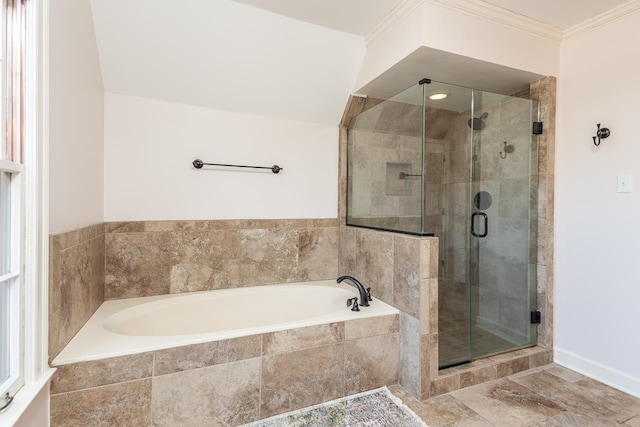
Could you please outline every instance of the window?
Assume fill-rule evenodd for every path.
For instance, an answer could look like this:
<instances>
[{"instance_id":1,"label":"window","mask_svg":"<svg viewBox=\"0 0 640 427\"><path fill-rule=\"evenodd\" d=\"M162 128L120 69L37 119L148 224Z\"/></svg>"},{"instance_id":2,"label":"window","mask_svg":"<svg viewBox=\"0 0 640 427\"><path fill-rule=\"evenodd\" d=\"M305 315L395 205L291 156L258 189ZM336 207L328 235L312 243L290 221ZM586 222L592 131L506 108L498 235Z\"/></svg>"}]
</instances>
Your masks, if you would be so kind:
<instances>
[{"instance_id":1,"label":"window","mask_svg":"<svg viewBox=\"0 0 640 427\"><path fill-rule=\"evenodd\" d=\"M24 331L25 320L24 263L25 234L24 211L24 184L23 143L25 135L24 111L25 107L25 82L26 6L27 0L4 0L2 9L2 28L3 52L1 72L2 92L1 116L0 124L2 147L0 151L0 409L5 403L4 395L14 395L24 384L24 352L25 348Z\"/></svg>"},{"instance_id":2,"label":"window","mask_svg":"<svg viewBox=\"0 0 640 427\"><path fill-rule=\"evenodd\" d=\"M23 334L24 314L23 306L24 296L23 292L22 261L23 234L21 221L22 215L22 165L2 159L0 163L0 314L0 396L4 396L8 392L13 396L24 383L22 362L21 358L24 346ZM1 408L4 399L0 399Z\"/></svg>"}]
</instances>

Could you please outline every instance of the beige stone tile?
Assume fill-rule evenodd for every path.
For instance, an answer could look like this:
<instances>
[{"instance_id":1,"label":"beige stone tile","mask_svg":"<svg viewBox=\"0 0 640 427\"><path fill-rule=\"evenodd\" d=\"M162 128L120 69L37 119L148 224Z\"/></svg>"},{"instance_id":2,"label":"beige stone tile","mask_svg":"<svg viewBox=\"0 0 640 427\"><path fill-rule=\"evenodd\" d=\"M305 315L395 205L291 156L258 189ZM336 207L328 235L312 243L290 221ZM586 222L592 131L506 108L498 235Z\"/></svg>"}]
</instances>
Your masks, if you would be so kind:
<instances>
[{"instance_id":1,"label":"beige stone tile","mask_svg":"<svg viewBox=\"0 0 640 427\"><path fill-rule=\"evenodd\" d=\"M365 287L371 287L371 293L374 298L378 298L387 303L392 305L394 304L393 297L393 271L390 267L393 263L393 235L390 233L384 233L363 229L356 229L356 236L357 241L356 254L356 276Z\"/></svg>"},{"instance_id":2,"label":"beige stone tile","mask_svg":"<svg viewBox=\"0 0 640 427\"><path fill-rule=\"evenodd\" d=\"M53 283L53 297L60 306L54 307L54 311L50 317L53 347L49 349L51 355L57 354L71 339L75 335L103 301L104 246L100 237L96 237L60 251L59 260L59 280Z\"/></svg>"},{"instance_id":3,"label":"beige stone tile","mask_svg":"<svg viewBox=\"0 0 640 427\"><path fill-rule=\"evenodd\" d=\"M262 385L260 409L260 418L265 418L278 414L335 399L344 395L344 343L280 354L262 357Z\"/></svg>"},{"instance_id":4,"label":"beige stone tile","mask_svg":"<svg viewBox=\"0 0 640 427\"><path fill-rule=\"evenodd\" d=\"M451 393L454 397L472 409L484 418L495 425L512 427L533 425L561 412L562 408L552 400L542 397L525 387L506 379L503 379L467 388Z\"/></svg>"},{"instance_id":5,"label":"beige stone tile","mask_svg":"<svg viewBox=\"0 0 640 427\"><path fill-rule=\"evenodd\" d=\"M345 340L352 340L374 336L389 334L399 332L399 317L398 313L393 315L387 315L368 318L349 320L345 322Z\"/></svg>"},{"instance_id":6,"label":"beige stone tile","mask_svg":"<svg viewBox=\"0 0 640 427\"><path fill-rule=\"evenodd\" d=\"M298 280L305 281L338 278L338 227L327 227L325 228L309 228L300 230L298 244L298 269L297 276Z\"/></svg>"},{"instance_id":7,"label":"beige stone tile","mask_svg":"<svg viewBox=\"0 0 640 427\"><path fill-rule=\"evenodd\" d=\"M431 334L429 337L430 345L429 343L430 357L430 378L436 378L439 374L439 334Z\"/></svg>"},{"instance_id":8,"label":"beige stone tile","mask_svg":"<svg viewBox=\"0 0 640 427\"><path fill-rule=\"evenodd\" d=\"M419 338L421 342L420 347L420 359L421 357L420 368L421 400L431 397L431 381L438 376L433 375L434 370L431 364L433 361L433 356L432 358L433 351L431 347L432 343L431 335L423 335Z\"/></svg>"},{"instance_id":9,"label":"beige stone tile","mask_svg":"<svg viewBox=\"0 0 640 427\"><path fill-rule=\"evenodd\" d=\"M105 241L106 249L105 292L105 299L115 299L165 294L169 294L169 282L171 267L174 257L172 236L168 233L115 233L106 235Z\"/></svg>"},{"instance_id":10,"label":"beige stone tile","mask_svg":"<svg viewBox=\"0 0 640 427\"><path fill-rule=\"evenodd\" d=\"M623 422L635 413L635 408L626 408L607 399L600 398L589 390L543 371L526 376L523 376L513 380L531 390L543 398L551 400L567 411L599 419L612 420Z\"/></svg>"},{"instance_id":11,"label":"beige stone tile","mask_svg":"<svg viewBox=\"0 0 640 427\"><path fill-rule=\"evenodd\" d=\"M636 416L628 420L623 424L622 423L623 426L632 427L640 427L640 416Z\"/></svg>"},{"instance_id":12,"label":"beige stone tile","mask_svg":"<svg viewBox=\"0 0 640 427\"><path fill-rule=\"evenodd\" d=\"M438 278L438 269L439 238L435 237L430 238L422 238L420 245L420 265L421 279Z\"/></svg>"},{"instance_id":13,"label":"beige stone tile","mask_svg":"<svg viewBox=\"0 0 640 427\"><path fill-rule=\"evenodd\" d=\"M91 255L91 266L89 271L90 295L90 311L92 315L95 312L105 300L104 295L104 283L105 261L105 246L104 235L92 239L87 242L88 249Z\"/></svg>"},{"instance_id":14,"label":"beige stone tile","mask_svg":"<svg viewBox=\"0 0 640 427\"><path fill-rule=\"evenodd\" d=\"M250 359L154 377L152 396L152 417L154 426L202 426L209 425L224 426L237 425L257 420L258 416L260 389L260 358Z\"/></svg>"},{"instance_id":15,"label":"beige stone tile","mask_svg":"<svg viewBox=\"0 0 640 427\"><path fill-rule=\"evenodd\" d=\"M438 314L438 297L437 293L438 283L438 278L434 279L421 279L420 283L419 306L420 330L421 334L437 333L438 323L437 324Z\"/></svg>"},{"instance_id":16,"label":"beige stone tile","mask_svg":"<svg viewBox=\"0 0 640 427\"><path fill-rule=\"evenodd\" d=\"M135 380L151 377L153 373L153 353L143 353L110 358L100 360L76 363L58 366L51 383L51 393L55 394Z\"/></svg>"},{"instance_id":17,"label":"beige stone tile","mask_svg":"<svg viewBox=\"0 0 640 427\"><path fill-rule=\"evenodd\" d=\"M419 319L421 314L420 311L421 300L420 295L421 286L420 275L420 239L402 236L396 236L393 240L394 249L393 272L393 306L406 313L414 317Z\"/></svg>"},{"instance_id":18,"label":"beige stone tile","mask_svg":"<svg viewBox=\"0 0 640 427\"><path fill-rule=\"evenodd\" d=\"M491 381L497 379L497 367L493 365L486 366L477 368L464 372L460 373L460 387L464 388L483 383Z\"/></svg>"},{"instance_id":19,"label":"beige stone tile","mask_svg":"<svg viewBox=\"0 0 640 427\"><path fill-rule=\"evenodd\" d=\"M335 322L337 323L324 324L286 330L263 334L262 347L262 355L268 355L288 352L334 344L344 341L345 331L345 326L344 322Z\"/></svg>"},{"instance_id":20,"label":"beige stone tile","mask_svg":"<svg viewBox=\"0 0 640 427\"><path fill-rule=\"evenodd\" d=\"M497 363L497 377L500 378L511 375L518 372L524 371L529 369L529 356L525 356Z\"/></svg>"},{"instance_id":21,"label":"beige stone tile","mask_svg":"<svg viewBox=\"0 0 640 427\"><path fill-rule=\"evenodd\" d=\"M155 352L155 360L154 375L162 375L220 364L258 357L261 355L261 335L252 335L254 336L241 337L218 341L171 348L160 350Z\"/></svg>"},{"instance_id":22,"label":"beige stone tile","mask_svg":"<svg viewBox=\"0 0 640 427\"><path fill-rule=\"evenodd\" d=\"M430 427L436 427L448 425L456 425L464 420L479 415L470 408L450 395L444 395L432 398L423 402L417 413Z\"/></svg>"},{"instance_id":23,"label":"beige stone tile","mask_svg":"<svg viewBox=\"0 0 640 427\"><path fill-rule=\"evenodd\" d=\"M396 384L398 380L399 352L399 334L395 333L356 340L345 343L344 369L345 381L345 395L353 394L377 388L386 385Z\"/></svg>"},{"instance_id":24,"label":"beige stone tile","mask_svg":"<svg viewBox=\"0 0 640 427\"><path fill-rule=\"evenodd\" d=\"M547 350L543 349L539 349L541 350L531 354L530 355L530 368L534 368L538 367L547 366L553 362L553 356L552 351Z\"/></svg>"},{"instance_id":25,"label":"beige stone tile","mask_svg":"<svg viewBox=\"0 0 640 427\"><path fill-rule=\"evenodd\" d=\"M111 222L105 223L105 233L120 233L143 232L145 229L145 222L140 221L138 222Z\"/></svg>"},{"instance_id":26,"label":"beige stone tile","mask_svg":"<svg viewBox=\"0 0 640 427\"><path fill-rule=\"evenodd\" d=\"M399 383L410 393L417 398L421 398L422 394L421 385L421 343L419 327L419 320L405 313L400 313L400 351L399 374Z\"/></svg>"},{"instance_id":27,"label":"beige stone tile","mask_svg":"<svg viewBox=\"0 0 640 427\"><path fill-rule=\"evenodd\" d=\"M281 283L294 281L296 276L298 251L298 232L290 227L280 229L265 229L239 230L240 240L240 258L232 260L234 265L238 270L241 285L248 285Z\"/></svg>"},{"instance_id":28,"label":"beige stone tile","mask_svg":"<svg viewBox=\"0 0 640 427\"><path fill-rule=\"evenodd\" d=\"M616 420L620 422L637 415L640 414L640 399L590 378L586 378L573 383L577 386L589 392L590 395L595 395L599 401L605 402L612 409L617 413Z\"/></svg>"},{"instance_id":29,"label":"beige stone tile","mask_svg":"<svg viewBox=\"0 0 640 427\"><path fill-rule=\"evenodd\" d=\"M187 230L170 232L173 256L171 261L169 285L171 293L177 293L217 289L241 286L251 280L251 276L255 275L255 262L251 267L251 275L248 270L244 273L240 267L240 261L243 257L242 251L243 239L242 232L237 230L214 230L192 231ZM243 230L249 233L255 231L259 234L256 230ZM253 286L262 282L254 282ZM268 234L265 229L264 234Z\"/></svg>"},{"instance_id":30,"label":"beige stone tile","mask_svg":"<svg viewBox=\"0 0 640 427\"><path fill-rule=\"evenodd\" d=\"M246 229L269 229L276 228L276 226L279 222L278 220L254 219L242 219L240 220L198 220L194 222L195 229L199 231L235 230Z\"/></svg>"},{"instance_id":31,"label":"beige stone tile","mask_svg":"<svg viewBox=\"0 0 640 427\"><path fill-rule=\"evenodd\" d=\"M434 397L460 389L460 373L457 373L446 376L437 378L431 382L431 386L430 395Z\"/></svg>"},{"instance_id":32,"label":"beige stone tile","mask_svg":"<svg viewBox=\"0 0 640 427\"><path fill-rule=\"evenodd\" d=\"M48 300L48 348L51 361L65 345L62 336L63 324L61 318L60 309L62 305L61 272L61 251L59 241L54 236L50 236L49 241L49 273L48 292L49 296Z\"/></svg>"},{"instance_id":33,"label":"beige stone tile","mask_svg":"<svg viewBox=\"0 0 640 427\"><path fill-rule=\"evenodd\" d=\"M144 221L144 232L163 232L182 231L186 231L195 230L196 226L196 221L190 221L176 220L172 221Z\"/></svg>"},{"instance_id":34,"label":"beige stone tile","mask_svg":"<svg viewBox=\"0 0 640 427\"><path fill-rule=\"evenodd\" d=\"M85 427L89 426L96 427L127 426L134 427L151 425L151 378L135 381L71 392L51 396L51 427Z\"/></svg>"},{"instance_id":35,"label":"beige stone tile","mask_svg":"<svg viewBox=\"0 0 640 427\"><path fill-rule=\"evenodd\" d=\"M345 226L341 226L339 229L339 275L351 275L353 276L357 274L356 269L356 257L357 251L356 228Z\"/></svg>"},{"instance_id":36,"label":"beige stone tile","mask_svg":"<svg viewBox=\"0 0 640 427\"><path fill-rule=\"evenodd\" d=\"M494 427L494 425L479 415L476 415L469 418L464 419L459 421L442 427Z\"/></svg>"},{"instance_id":37,"label":"beige stone tile","mask_svg":"<svg viewBox=\"0 0 640 427\"><path fill-rule=\"evenodd\" d=\"M616 422L611 420L606 420L569 412L564 412L534 425L537 427L564 427L568 426L585 427L615 427L620 425Z\"/></svg>"},{"instance_id":38,"label":"beige stone tile","mask_svg":"<svg viewBox=\"0 0 640 427\"><path fill-rule=\"evenodd\" d=\"M61 250L67 249L71 247L79 244L82 240L82 234L81 229L77 229L69 231L53 235L53 238L57 241L60 246Z\"/></svg>"},{"instance_id":39,"label":"beige stone tile","mask_svg":"<svg viewBox=\"0 0 640 427\"><path fill-rule=\"evenodd\" d=\"M273 220L273 228L296 228L300 229L305 228L317 228L338 227L337 218L316 218L314 219L283 219Z\"/></svg>"},{"instance_id":40,"label":"beige stone tile","mask_svg":"<svg viewBox=\"0 0 640 427\"><path fill-rule=\"evenodd\" d=\"M545 369L548 373L556 376L566 381L571 382L576 382L588 378L579 373L566 368L557 364L553 364Z\"/></svg>"}]
</instances>

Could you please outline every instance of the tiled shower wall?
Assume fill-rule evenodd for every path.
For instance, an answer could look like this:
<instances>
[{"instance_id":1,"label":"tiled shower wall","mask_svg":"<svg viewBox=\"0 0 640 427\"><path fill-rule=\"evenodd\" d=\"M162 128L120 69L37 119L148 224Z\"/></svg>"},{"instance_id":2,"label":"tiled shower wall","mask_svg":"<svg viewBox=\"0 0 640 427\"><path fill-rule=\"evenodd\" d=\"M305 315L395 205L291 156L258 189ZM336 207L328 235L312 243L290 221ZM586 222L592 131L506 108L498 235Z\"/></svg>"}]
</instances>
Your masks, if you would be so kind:
<instances>
[{"instance_id":1,"label":"tiled shower wall","mask_svg":"<svg viewBox=\"0 0 640 427\"><path fill-rule=\"evenodd\" d=\"M538 347L514 352L473 362L469 365L442 371L437 371L438 345L438 332L431 330L428 345L423 335L411 331L420 329L405 308L401 308L400 343L401 353L399 378L402 385L417 398L425 398L507 375L551 362L553 343L553 305L553 166L555 138L555 106L556 80L552 76L531 83L530 99L540 101L541 116L545 129L539 140L538 203L538 247L536 263L538 308L542 313L542 323L538 328ZM339 187L340 257L340 274L355 274L372 287L372 293L382 299L391 298L390 303L396 305L396 298L389 290L395 290L395 263L397 259L395 243L397 235L374 230L359 229L346 226L347 166L347 131L354 117L378 104L381 100L352 97L347 105L340 127ZM402 294L420 299L420 307L443 304L438 298L438 288L443 284L435 280L436 293L429 289L430 304L424 305L425 289L414 280L413 284L403 289ZM408 366L414 372L413 383L403 380L403 369ZM412 254L404 254L410 259L421 258L415 247ZM439 242L443 249L456 246L451 242L452 246L446 242ZM454 195L451 188L444 188L447 197ZM406 354L416 354L416 348L420 357L406 358ZM429 327L437 323L437 316ZM445 194L442 201L447 206Z\"/></svg>"},{"instance_id":2,"label":"tiled shower wall","mask_svg":"<svg viewBox=\"0 0 640 427\"><path fill-rule=\"evenodd\" d=\"M216 289L337 278L338 228L336 219L294 219L287 220L154 221L148 222L105 223L50 236L49 325L49 348L50 360L54 358L79 330L104 300Z\"/></svg>"}]
</instances>

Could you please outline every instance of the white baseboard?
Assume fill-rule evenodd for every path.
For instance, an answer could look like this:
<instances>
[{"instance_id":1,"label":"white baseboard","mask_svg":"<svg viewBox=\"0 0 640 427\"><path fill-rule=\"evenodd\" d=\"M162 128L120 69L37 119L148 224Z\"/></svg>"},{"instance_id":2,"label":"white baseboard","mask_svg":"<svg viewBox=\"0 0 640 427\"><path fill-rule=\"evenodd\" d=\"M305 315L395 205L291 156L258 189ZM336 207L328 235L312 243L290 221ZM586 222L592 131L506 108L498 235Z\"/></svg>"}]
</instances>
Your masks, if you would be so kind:
<instances>
[{"instance_id":1,"label":"white baseboard","mask_svg":"<svg viewBox=\"0 0 640 427\"><path fill-rule=\"evenodd\" d=\"M640 379L629 375L612 368L570 352L554 347L554 362L565 367L580 373L610 386L627 393L640 398Z\"/></svg>"}]
</instances>

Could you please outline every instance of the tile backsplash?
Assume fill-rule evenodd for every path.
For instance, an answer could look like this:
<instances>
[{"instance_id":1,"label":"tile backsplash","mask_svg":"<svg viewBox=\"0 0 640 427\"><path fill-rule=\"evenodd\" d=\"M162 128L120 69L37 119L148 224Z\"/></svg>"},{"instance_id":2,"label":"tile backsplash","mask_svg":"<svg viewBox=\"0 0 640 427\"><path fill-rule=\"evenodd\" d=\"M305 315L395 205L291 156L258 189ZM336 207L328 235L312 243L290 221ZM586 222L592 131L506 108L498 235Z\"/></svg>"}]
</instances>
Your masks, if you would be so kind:
<instances>
[{"instance_id":1,"label":"tile backsplash","mask_svg":"<svg viewBox=\"0 0 640 427\"><path fill-rule=\"evenodd\" d=\"M290 282L328 279L337 277L338 232L337 219L301 219L297 220L231 220L209 221L167 221L112 223L107 224L105 240L106 249L105 299L113 299Z\"/></svg>"}]
</instances>

